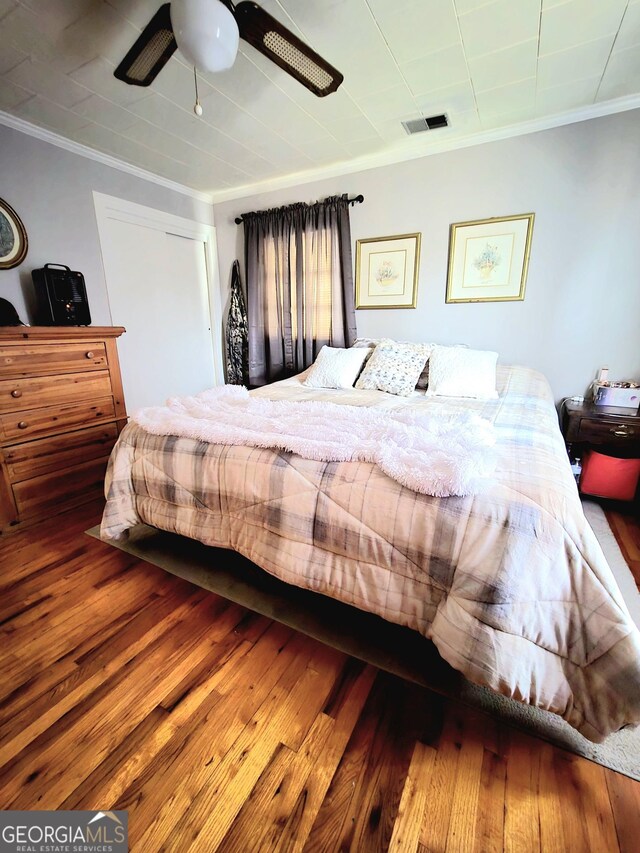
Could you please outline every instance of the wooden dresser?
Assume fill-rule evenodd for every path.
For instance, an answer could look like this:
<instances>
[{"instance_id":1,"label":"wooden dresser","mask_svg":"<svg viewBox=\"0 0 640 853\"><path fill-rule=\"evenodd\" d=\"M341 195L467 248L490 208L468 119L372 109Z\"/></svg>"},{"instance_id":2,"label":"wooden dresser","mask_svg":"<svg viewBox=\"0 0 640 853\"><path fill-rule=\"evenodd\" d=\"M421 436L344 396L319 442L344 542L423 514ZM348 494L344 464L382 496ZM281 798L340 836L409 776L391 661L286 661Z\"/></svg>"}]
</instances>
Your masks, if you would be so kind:
<instances>
[{"instance_id":1,"label":"wooden dresser","mask_svg":"<svg viewBox=\"0 0 640 853\"><path fill-rule=\"evenodd\" d=\"M5 533L21 522L38 520L90 500L101 493L109 454L127 419L115 339L125 331L122 327L0 327L0 532Z\"/></svg>"}]
</instances>

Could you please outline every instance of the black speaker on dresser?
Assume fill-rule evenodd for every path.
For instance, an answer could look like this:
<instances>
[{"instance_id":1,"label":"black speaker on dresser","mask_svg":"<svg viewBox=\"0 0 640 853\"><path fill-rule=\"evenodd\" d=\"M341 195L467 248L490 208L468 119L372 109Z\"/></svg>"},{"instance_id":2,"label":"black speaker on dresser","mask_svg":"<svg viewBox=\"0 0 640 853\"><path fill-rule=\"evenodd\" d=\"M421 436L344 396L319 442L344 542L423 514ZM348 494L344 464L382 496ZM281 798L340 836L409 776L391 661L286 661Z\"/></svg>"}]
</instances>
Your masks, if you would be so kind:
<instances>
[{"instance_id":1,"label":"black speaker on dresser","mask_svg":"<svg viewBox=\"0 0 640 853\"><path fill-rule=\"evenodd\" d=\"M91 319L83 274L77 271L71 271L68 266L57 264L47 264L42 268L32 270L32 276L37 298L37 324L45 326L87 326L91 324Z\"/></svg>"}]
</instances>

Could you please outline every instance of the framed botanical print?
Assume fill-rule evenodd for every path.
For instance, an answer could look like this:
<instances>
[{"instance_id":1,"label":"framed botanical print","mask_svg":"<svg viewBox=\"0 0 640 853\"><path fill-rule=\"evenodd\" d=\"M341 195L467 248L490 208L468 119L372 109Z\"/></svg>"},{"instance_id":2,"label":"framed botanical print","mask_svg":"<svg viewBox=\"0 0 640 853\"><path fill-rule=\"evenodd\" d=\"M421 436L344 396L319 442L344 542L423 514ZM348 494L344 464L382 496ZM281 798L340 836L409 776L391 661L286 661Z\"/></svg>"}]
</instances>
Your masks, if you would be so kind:
<instances>
[{"instance_id":1,"label":"framed botanical print","mask_svg":"<svg viewBox=\"0 0 640 853\"><path fill-rule=\"evenodd\" d=\"M415 308L417 303L417 284L420 253L421 233L416 233L387 237L371 238L356 241L356 308Z\"/></svg>"},{"instance_id":2,"label":"framed botanical print","mask_svg":"<svg viewBox=\"0 0 640 853\"><path fill-rule=\"evenodd\" d=\"M28 245L27 235L23 224L18 215L8 203L0 198L0 269L8 269L18 266L26 257Z\"/></svg>"},{"instance_id":3,"label":"framed botanical print","mask_svg":"<svg viewBox=\"0 0 640 853\"><path fill-rule=\"evenodd\" d=\"M446 296L446 303L493 301L520 301L524 298L534 219L534 213L451 224L448 273Z\"/></svg>"}]
</instances>

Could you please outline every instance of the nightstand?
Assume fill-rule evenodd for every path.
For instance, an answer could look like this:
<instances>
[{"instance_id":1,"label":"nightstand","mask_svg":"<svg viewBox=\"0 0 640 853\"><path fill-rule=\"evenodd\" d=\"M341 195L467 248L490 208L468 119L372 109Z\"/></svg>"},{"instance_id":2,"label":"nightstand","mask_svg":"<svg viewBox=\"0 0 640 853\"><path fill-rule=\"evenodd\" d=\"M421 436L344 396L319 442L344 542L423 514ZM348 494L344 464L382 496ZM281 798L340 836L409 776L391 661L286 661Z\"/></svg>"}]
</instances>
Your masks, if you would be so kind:
<instances>
[{"instance_id":1,"label":"nightstand","mask_svg":"<svg viewBox=\"0 0 640 853\"><path fill-rule=\"evenodd\" d=\"M576 403L569 400L564 404L561 414L561 426L570 458L580 457L585 449L594 447L606 454L608 448L618 456L624 456L630 458L640 458L640 414L638 410L617 407L597 406L590 402Z\"/></svg>"}]
</instances>

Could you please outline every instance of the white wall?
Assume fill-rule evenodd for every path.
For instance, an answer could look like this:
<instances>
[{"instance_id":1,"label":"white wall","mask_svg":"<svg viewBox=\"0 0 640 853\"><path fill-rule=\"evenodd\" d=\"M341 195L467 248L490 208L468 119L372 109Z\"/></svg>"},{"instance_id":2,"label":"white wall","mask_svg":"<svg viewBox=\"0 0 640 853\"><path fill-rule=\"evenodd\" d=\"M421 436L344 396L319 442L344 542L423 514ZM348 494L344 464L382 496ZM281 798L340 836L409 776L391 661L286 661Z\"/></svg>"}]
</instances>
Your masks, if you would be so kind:
<instances>
[{"instance_id":1,"label":"white wall","mask_svg":"<svg viewBox=\"0 0 640 853\"><path fill-rule=\"evenodd\" d=\"M26 259L19 267L0 271L0 296L12 302L24 322L32 322L34 315L34 306L31 270L43 266L45 262L65 264L84 273L93 325L107 325L111 323L92 194L94 190L208 224L213 224L213 210L209 204L68 151L0 124L0 196L14 208L21 218L28 233L29 249Z\"/></svg>"},{"instance_id":2,"label":"white wall","mask_svg":"<svg viewBox=\"0 0 640 853\"><path fill-rule=\"evenodd\" d=\"M365 195L365 203L352 208L351 218L354 247L356 239L421 231L422 245L417 310L357 310L358 334L370 336L388 335L406 339L455 343L499 350L501 362L525 364L545 372L557 398L585 391L600 365L608 364L611 377L640 379L640 345L638 339L640 299L640 110L532 134L215 205L223 302L226 306L232 260L243 257L243 229L232 220L243 212L344 193ZM445 304L449 223L532 211L536 216L525 301L512 303Z\"/></svg>"}]
</instances>

